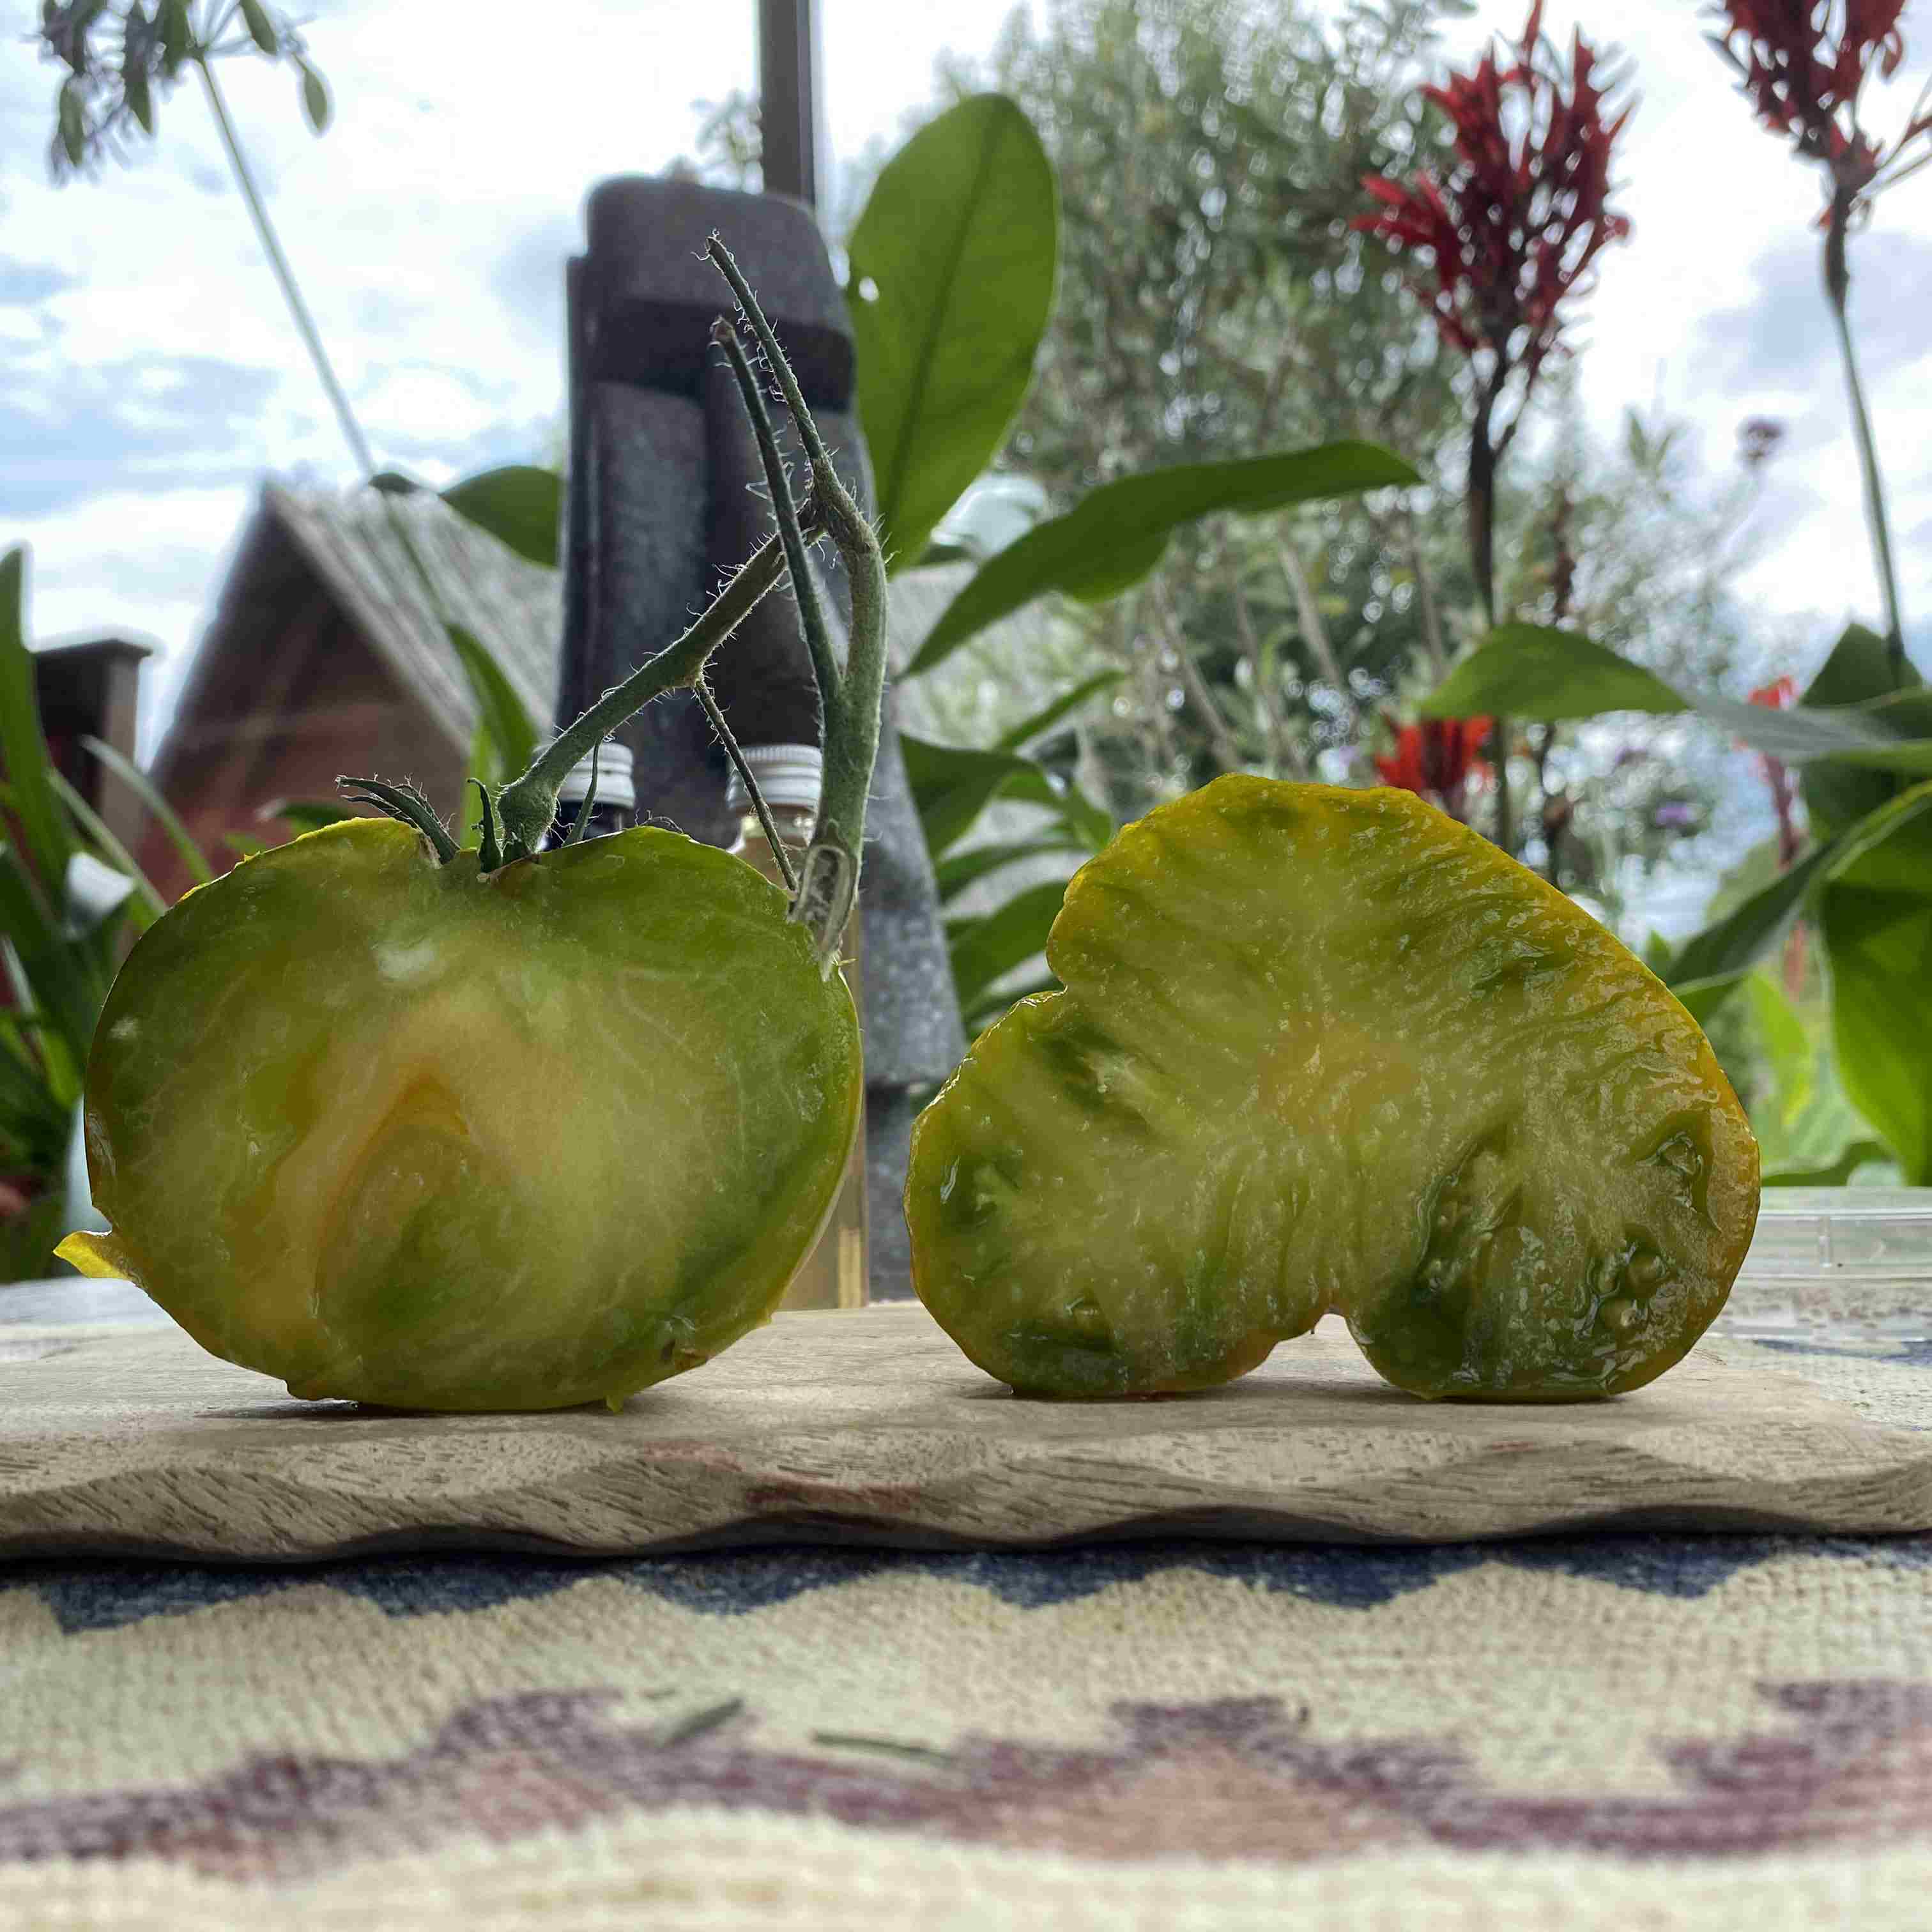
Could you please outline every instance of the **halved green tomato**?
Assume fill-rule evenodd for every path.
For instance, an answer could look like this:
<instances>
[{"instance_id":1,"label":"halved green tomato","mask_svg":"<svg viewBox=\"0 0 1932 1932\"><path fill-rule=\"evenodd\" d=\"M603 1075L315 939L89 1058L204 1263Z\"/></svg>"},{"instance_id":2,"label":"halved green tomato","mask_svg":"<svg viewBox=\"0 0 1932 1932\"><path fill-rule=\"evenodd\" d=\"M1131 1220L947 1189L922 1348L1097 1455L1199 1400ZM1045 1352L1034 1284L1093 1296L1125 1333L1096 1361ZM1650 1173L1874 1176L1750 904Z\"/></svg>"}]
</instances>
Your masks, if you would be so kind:
<instances>
[{"instance_id":1,"label":"halved green tomato","mask_svg":"<svg viewBox=\"0 0 1932 1932\"><path fill-rule=\"evenodd\" d=\"M480 877L473 853L442 866L419 834L388 819L334 825L251 860L186 898L146 933L124 964L103 1012L88 1067L86 1131L92 1188L113 1233L71 1238L62 1251L88 1272L130 1276L208 1350L284 1379L294 1394L451 1410L547 1408L625 1395L706 1360L770 1314L826 1220L857 1126L862 1081L857 1018L842 980L820 978L805 929L787 921L785 896L741 860L650 828L559 849Z\"/></svg>"},{"instance_id":2,"label":"halved green tomato","mask_svg":"<svg viewBox=\"0 0 1932 1932\"><path fill-rule=\"evenodd\" d=\"M1225 1382L1336 1310L1382 1376L1424 1396L1555 1402L1635 1389L1678 1360L1720 1310L1750 1241L1757 1208L1757 1151L1743 1114L1697 1025L1652 974L1583 910L1474 832L1405 791L1345 790L1231 776L1131 825L1073 879L1046 954L1066 989L1026 1000L982 1036L916 1126L907 1197L917 1293L972 1360L1022 1392L1070 1397L1151 1394Z\"/></svg>"}]
</instances>

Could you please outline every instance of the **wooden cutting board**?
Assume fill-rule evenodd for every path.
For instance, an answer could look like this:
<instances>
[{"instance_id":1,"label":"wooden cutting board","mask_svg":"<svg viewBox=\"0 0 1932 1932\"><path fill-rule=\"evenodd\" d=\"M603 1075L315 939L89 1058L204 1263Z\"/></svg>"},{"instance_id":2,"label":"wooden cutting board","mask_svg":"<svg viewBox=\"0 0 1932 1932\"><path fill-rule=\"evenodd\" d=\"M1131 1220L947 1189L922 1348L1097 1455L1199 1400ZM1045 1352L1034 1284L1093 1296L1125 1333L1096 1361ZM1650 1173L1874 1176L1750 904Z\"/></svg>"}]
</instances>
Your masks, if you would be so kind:
<instances>
[{"instance_id":1,"label":"wooden cutting board","mask_svg":"<svg viewBox=\"0 0 1932 1932\"><path fill-rule=\"evenodd\" d=\"M1552 1408L1430 1406L1382 1386L1333 1320L1227 1389L1157 1401L1071 1406L1019 1400L970 1366L916 1304L783 1316L704 1369L635 1396L623 1411L455 1418L296 1402L268 1378L209 1358L172 1325L0 1328L0 1555L92 1552L293 1561L380 1548L526 1547L600 1554L787 1540L996 1548L1176 1532L1286 1540L1445 1541L1610 1526L1866 1532L1932 1529L1932 1367L1904 1352L1714 1338L1651 1388L1604 1404Z\"/></svg>"}]
</instances>

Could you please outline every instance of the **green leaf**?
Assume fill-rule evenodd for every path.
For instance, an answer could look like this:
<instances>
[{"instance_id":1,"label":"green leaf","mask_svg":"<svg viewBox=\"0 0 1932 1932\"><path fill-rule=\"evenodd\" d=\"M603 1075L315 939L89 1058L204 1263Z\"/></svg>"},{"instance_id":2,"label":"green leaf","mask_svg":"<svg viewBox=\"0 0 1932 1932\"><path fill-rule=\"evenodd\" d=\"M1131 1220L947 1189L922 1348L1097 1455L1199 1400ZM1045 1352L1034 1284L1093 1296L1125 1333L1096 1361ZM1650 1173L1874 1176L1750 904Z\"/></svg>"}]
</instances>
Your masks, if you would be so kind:
<instances>
[{"instance_id":1,"label":"green leaf","mask_svg":"<svg viewBox=\"0 0 1932 1932\"><path fill-rule=\"evenodd\" d=\"M1680 982L1666 981L1671 992L1702 1028L1750 976L1748 968L1736 970L1686 979Z\"/></svg>"},{"instance_id":2,"label":"green leaf","mask_svg":"<svg viewBox=\"0 0 1932 1932\"><path fill-rule=\"evenodd\" d=\"M1888 832L1839 868L1818 898L1816 917L1827 956L1832 994L1833 1034L1841 1083L1852 1102L1891 1145L1907 1185L1932 1185L1932 814L1900 812L1903 800L1886 808L1894 818Z\"/></svg>"},{"instance_id":3,"label":"green leaf","mask_svg":"<svg viewBox=\"0 0 1932 1932\"><path fill-rule=\"evenodd\" d=\"M1696 982L1728 976L1735 982L1782 938L1808 894L1832 861L1834 846L1818 846L1721 920L1690 938L1678 952L1664 979L1682 1000L1685 988ZM1706 1016L1692 1010L1701 1024Z\"/></svg>"},{"instance_id":4,"label":"green leaf","mask_svg":"<svg viewBox=\"0 0 1932 1932\"><path fill-rule=\"evenodd\" d=\"M1735 982L1778 942L1813 890L1885 844L1895 830L1916 819L1932 806L1932 783L1924 783L1904 793L1826 843L1814 847L1790 868L1718 921L1684 943L1662 977L1682 1000L1686 988L1701 981L1730 976ZM1714 1011L1725 993L1712 997L1706 1011ZM1706 1015L1692 1010L1701 1024Z\"/></svg>"},{"instance_id":5,"label":"green leaf","mask_svg":"<svg viewBox=\"0 0 1932 1932\"><path fill-rule=\"evenodd\" d=\"M147 73L137 57L130 56L123 74L123 90L128 106L145 133L152 137L156 130L151 88Z\"/></svg>"},{"instance_id":6,"label":"green leaf","mask_svg":"<svg viewBox=\"0 0 1932 1932\"><path fill-rule=\"evenodd\" d=\"M361 815L334 802L322 800L278 800L260 807L254 814L258 822L269 823L278 820L291 827L299 836Z\"/></svg>"},{"instance_id":7,"label":"green leaf","mask_svg":"<svg viewBox=\"0 0 1932 1932\"><path fill-rule=\"evenodd\" d=\"M1420 708L1424 716L1466 717L1504 712L1517 719L1554 722L1623 710L1669 716L1693 711L1754 749L1794 765L1828 758L1880 770L1932 775L1932 736L1903 736L1884 712L1868 707L1778 710L1711 694L1684 694L1654 674L1582 635L1547 627L1513 623L1493 629Z\"/></svg>"},{"instance_id":8,"label":"green leaf","mask_svg":"<svg viewBox=\"0 0 1932 1932\"><path fill-rule=\"evenodd\" d=\"M1298 452L1208 464L1177 465L1123 478L1090 492L1072 511L1037 526L987 561L955 597L902 674L907 677L932 669L977 632L1051 590L1096 602L1130 587L1155 568L1174 530L1213 512L1262 514L1299 503L1418 482L1416 472L1399 458L1370 445L1345 441Z\"/></svg>"},{"instance_id":9,"label":"green leaf","mask_svg":"<svg viewBox=\"0 0 1932 1932\"><path fill-rule=\"evenodd\" d=\"M489 470L459 481L441 493L442 500L460 514L530 561L554 568L557 565L559 525L562 502L562 481L556 472L530 465L511 465ZM376 487L392 488L408 481L392 472L384 472Z\"/></svg>"},{"instance_id":10,"label":"green leaf","mask_svg":"<svg viewBox=\"0 0 1932 1932\"><path fill-rule=\"evenodd\" d=\"M81 744L133 790L158 822L197 884L208 884L213 877L212 871L191 834L151 780L116 748L93 736L83 736Z\"/></svg>"},{"instance_id":11,"label":"green leaf","mask_svg":"<svg viewBox=\"0 0 1932 1932\"><path fill-rule=\"evenodd\" d=\"M57 112L58 136L69 163L77 168L83 160L86 146L86 116L75 80L70 78L64 82L58 94Z\"/></svg>"},{"instance_id":12,"label":"green leaf","mask_svg":"<svg viewBox=\"0 0 1932 1932\"><path fill-rule=\"evenodd\" d=\"M1043 951L1052 924L1064 900L1065 884L1056 880L1025 890L984 917L952 922L947 927L949 950L956 992L962 1009L971 1007L994 981Z\"/></svg>"},{"instance_id":13,"label":"green leaf","mask_svg":"<svg viewBox=\"0 0 1932 1932\"><path fill-rule=\"evenodd\" d=\"M26 550L16 547L0 559L0 757L13 791L12 806L23 835L33 875L50 894L57 892L75 844L52 786L52 764L43 730L38 706L34 658L26 641L24 620Z\"/></svg>"},{"instance_id":14,"label":"green leaf","mask_svg":"<svg viewBox=\"0 0 1932 1932\"><path fill-rule=\"evenodd\" d=\"M450 623L444 626L451 643L456 650L478 704L479 730L487 734L497 769L507 775L520 773L529 765L538 742L538 732L522 700L493 656L470 631L458 624Z\"/></svg>"},{"instance_id":15,"label":"green leaf","mask_svg":"<svg viewBox=\"0 0 1932 1932\"><path fill-rule=\"evenodd\" d=\"M1043 806L1056 814L1072 837L1090 850L1096 850L1112 833L1112 818L1086 800L1077 790L1034 762L1016 754L943 746L902 734L901 742L915 805L919 811L929 850L936 859L964 836L983 808L998 796Z\"/></svg>"},{"instance_id":16,"label":"green leaf","mask_svg":"<svg viewBox=\"0 0 1932 1932\"><path fill-rule=\"evenodd\" d=\"M39 1042L51 1082L70 1105L79 1095L80 1075L106 984L86 946L72 939L52 918L14 850L0 848L0 930L17 963L16 994L46 1022Z\"/></svg>"},{"instance_id":17,"label":"green leaf","mask_svg":"<svg viewBox=\"0 0 1932 1932\"><path fill-rule=\"evenodd\" d=\"M106 862L129 877L133 882L144 916L140 921L143 928L166 910L166 902L124 846L76 789L56 770L52 774L54 787L66 808Z\"/></svg>"},{"instance_id":18,"label":"green leaf","mask_svg":"<svg viewBox=\"0 0 1932 1932\"><path fill-rule=\"evenodd\" d=\"M1061 838L999 842L974 846L955 853L938 862L934 867L935 884L942 904L957 896L971 884L1010 864L1036 857L1047 856L1090 855L1090 847Z\"/></svg>"},{"instance_id":19,"label":"green leaf","mask_svg":"<svg viewBox=\"0 0 1932 1932\"><path fill-rule=\"evenodd\" d=\"M858 411L874 470L880 528L890 554L902 564L919 560L934 527L997 452L1030 382L1034 359L1051 314L1058 251L1058 207L1054 172L1030 122L1010 99L989 93L962 100L917 132L881 170L850 241L848 292L858 368Z\"/></svg>"},{"instance_id":20,"label":"green leaf","mask_svg":"<svg viewBox=\"0 0 1932 1932\"><path fill-rule=\"evenodd\" d=\"M156 17L163 50L163 70L166 77L172 80L193 46L193 35L188 0L161 0Z\"/></svg>"},{"instance_id":21,"label":"green leaf","mask_svg":"<svg viewBox=\"0 0 1932 1932\"><path fill-rule=\"evenodd\" d=\"M305 60L297 58L300 70L302 97L304 115L314 133L319 136L326 131L332 117L332 107L328 88L322 75Z\"/></svg>"},{"instance_id":22,"label":"green leaf","mask_svg":"<svg viewBox=\"0 0 1932 1932\"><path fill-rule=\"evenodd\" d=\"M260 0L240 0L240 8L248 32L260 50L273 58L280 52L280 40L268 13Z\"/></svg>"},{"instance_id":23,"label":"green leaf","mask_svg":"<svg viewBox=\"0 0 1932 1932\"><path fill-rule=\"evenodd\" d=\"M1808 710L1852 706L1868 707L1904 736L1932 735L1932 696L1916 688L1900 692L1895 688L1888 651L1883 638L1864 626L1849 626L1805 692L1802 701ZM1815 836L1828 837L1877 808L1903 788L1900 778L1834 763L1811 765L1802 775L1801 788ZM1905 667L1911 686L1918 686L1918 674L1909 664Z\"/></svg>"},{"instance_id":24,"label":"green leaf","mask_svg":"<svg viewBox=\"0 0 1932 1932\"><path fill-rule=\"evenodd\" d=\"M994 748L1003 751L1018 751L1030 741L1041 736L1066 717L1080 709L1090 698L1122 682L1127 674L1124 669L1108 669L1093 675L1002 735Z\"/></svg>"},{"instance_id":25,"label":"green leaf","mask_svg":"<svg viewBox=\"0 0 1932 1932\"><path fill-rule=\"evenodd\" d=\"M1826 1166L1800 1168L1786 1168L1762 1175L1762 1186L1842 1186L1847 1184L1858 1169L1870 1163L1890 1160L1892 1150L1877 1141L1866 1137L1850 1142L1836 1159Z\"/></svg>"}]
</instances>

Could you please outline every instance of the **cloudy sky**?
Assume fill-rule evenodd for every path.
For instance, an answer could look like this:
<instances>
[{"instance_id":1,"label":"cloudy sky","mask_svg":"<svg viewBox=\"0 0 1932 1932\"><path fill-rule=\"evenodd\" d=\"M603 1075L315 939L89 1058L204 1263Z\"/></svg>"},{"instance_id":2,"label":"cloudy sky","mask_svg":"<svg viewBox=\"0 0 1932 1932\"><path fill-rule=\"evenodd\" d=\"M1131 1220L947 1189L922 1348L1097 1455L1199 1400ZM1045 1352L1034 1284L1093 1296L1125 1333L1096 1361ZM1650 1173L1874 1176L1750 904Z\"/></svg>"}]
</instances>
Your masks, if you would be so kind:
<instances>
[{"instance_id":1,"label":"cloudy sky","mask_svg":"<svg viewBox=\"0 0 1932 1932\"><path fill-rule=\"evenodd\" d=\"M547 0L540 9L314 0L308 38L337 95L336 124L318 141L302 122L290 73L247 59L225 69L231 101L283 236L379 458L437 481L490 463L540 457L554 435L562 395L561 274L588 184L610 173L655 170L693 143L698 100L753 85L752 0ZM118 627L160 644L142 735L150 746L262 472L346 483L350 464L257 248L200 98L186 85L161 106L161 140L132 166L54 189L44 165L56 75L24 41L29 0L1 0L0 95L0 542L33 546L32 626L39 638ZM1607 260L1590 324L1586 392L1607 423L1625 398L1659 401L1694 424L1707 461L1726 464L1742 418L1770 414L1790 430L1763 512L1774 538L1745 587L1770 616L1814 616L1805 633L1820 650L1833 624L1876 610L1835 359L1816 281L1814 181L1755 127L1701 38L1694 0L1551 0L1548 26L1615 33L1633 56L1644 100L1622 154L1635 242ZM1854 254L1859 325L1891 482L1908 610L1932 617L1932 172L1886 202ZM940 50L983 52L1010 8L1007 0L823 0L827 119L834 152L854 155L927 98ZM1932 5L1915 0L1922 46L1880 106L1899 120L1932 57ZM1457 34L1458 48L1521 22L1515 0Z\"/></svg>"}]
</instances>

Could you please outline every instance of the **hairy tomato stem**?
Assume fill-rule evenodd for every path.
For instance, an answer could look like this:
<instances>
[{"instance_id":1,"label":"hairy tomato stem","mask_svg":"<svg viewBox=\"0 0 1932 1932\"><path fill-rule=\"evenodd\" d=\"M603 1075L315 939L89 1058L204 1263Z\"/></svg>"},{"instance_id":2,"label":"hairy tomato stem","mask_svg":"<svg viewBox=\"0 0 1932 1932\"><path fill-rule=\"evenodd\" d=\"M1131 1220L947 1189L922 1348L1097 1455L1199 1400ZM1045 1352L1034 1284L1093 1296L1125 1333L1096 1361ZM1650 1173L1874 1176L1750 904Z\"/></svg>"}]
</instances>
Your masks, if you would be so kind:
<instances>
[{"instance_id":1,"label":"hairy tomato stem","mask_svg":"<svg viewBox=\"0 0 1932 1932\"><path fill-rule=\"evenodd\" d=\"M715 233L707 244L706 254L730 284L746 323L773 371L806 453L812 481L808 508L836 547L848 572L853 618L843 674L823 690L823 774L819 810L791 916L808 928L823 971L829 975L836 964L858 880L862 848L865 810L878 752L886 659L886 568L878 537L836 472L788 360L749 284ZM790 507L781 470L772 478L774 506L782 519ZM802 584L798 586L802 613L812 592ZM761 442L761 455L772 472L776 451L766 457Z\"/></svg>"},{"instance_id":2,"label":"hairy tomato stem","mask_svg":"<svg viewBox=\"0 0 1932 1932\"><path fill-rule=\"evenodd\" d=\"M776 536L766 539L682 637L604 693L538 753L525 772L503 788L497 800L507 859L535 854L555 814L561 780L577 763L647 703L668 692L692 686L712 653L784 575L784 559Z\"/></svg>"}]
</instances>

